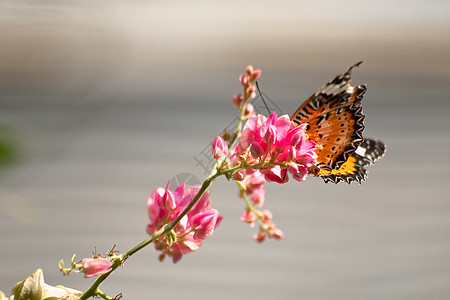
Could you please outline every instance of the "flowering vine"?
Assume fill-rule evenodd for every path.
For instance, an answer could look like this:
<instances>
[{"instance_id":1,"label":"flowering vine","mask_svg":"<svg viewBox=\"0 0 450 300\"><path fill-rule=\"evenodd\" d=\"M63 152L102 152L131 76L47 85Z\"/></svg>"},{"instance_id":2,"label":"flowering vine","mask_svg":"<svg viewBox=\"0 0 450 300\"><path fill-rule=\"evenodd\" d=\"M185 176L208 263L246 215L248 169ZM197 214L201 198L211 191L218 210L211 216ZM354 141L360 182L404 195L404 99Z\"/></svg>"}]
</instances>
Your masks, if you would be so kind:
<instances>
[{"instance_id":1,"label":"flowering vine","mask_svg":"<svg viewBox=\"0 0 450 300\"><path fill-rule=\"evenodd\" d=\"M85 258L76 263L73 256L69 268L64 267L64 263L60 260L60 268L63 273L82 272L85 277L98 277L89 289L83 292L65 288L50 287L43 282L42 271L37 271L14 288L10 299L85 299L98 296L107 299L119 299L120 295L112 298L100 291L99 286L108 276L127 261L132 255L153 242L156 250L160 252L159 258L161 262L167 255L175 264L185 255L199 249L205 239L212 235L222 219L217 210L211 207L210 191L208 189L217 177L223 176L236 182L240 198L244 199L245 207L241 220L253 227L258 225L259 230L253 236L258 243L268 238L282 239L284 234L273 222L272 212L262 208L265 200L265 182L286 183L290 177L298 181L305 180L309 168L316 163L317 156L315 152L319 147L307 137L304 124L299 126L292 122L287 115L279 116L274 111L270 116L256 115L253 105L248 101L256 96L255 81L261 77L261 70L248 66L245 73L238 77L244 91L232 96L232 103L239 111L238 124L233 132L224 132L212 141L212 154L216 163L211 173L201 185L188 187L184 184L179 185L174 191L169 190L170 180L165 187L154 188L147 202L149 222L146 229L149 237L128 251L120 254L115 248L104 255L95 253L92 258ZM1 291L0 300L8 299Z\"/></svg>"}]
</instances>

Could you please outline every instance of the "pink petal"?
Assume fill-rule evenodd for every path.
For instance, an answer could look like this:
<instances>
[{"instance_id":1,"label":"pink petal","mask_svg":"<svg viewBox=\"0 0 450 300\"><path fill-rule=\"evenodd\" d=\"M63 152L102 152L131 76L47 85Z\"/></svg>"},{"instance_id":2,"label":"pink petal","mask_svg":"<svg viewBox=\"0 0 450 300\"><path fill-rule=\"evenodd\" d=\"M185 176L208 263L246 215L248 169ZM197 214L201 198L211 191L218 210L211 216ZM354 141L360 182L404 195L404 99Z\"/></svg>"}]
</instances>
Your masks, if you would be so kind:
<instances>
[{"instance_id":1,"label":"pink petal","mask_svg":"<svg viewBox=\"0 0 450 300\"><path fill-rule=\"evenodd\" d=\"M260 207L264 204L265 196L265 191L262 187L261 189L254 190L251 197L251 201L257 206Z\"/></svg>"},{"instance_id":2,"label":"pink petal","mask_svg":"<svg viewBox=\"0 0 450 300\"><path fill-rule=\"evenodd\" d=\"M215 159L217 159L224 155L228 154L228 146L224 139L221 136L217 136L213 142L212 143L212 152Z\"/></svg>"},{"instance_id":3,"label":"pink petal","mask_svg":"<svg viewBox=\"0 0 450 300\"><path fill-rule=\"evenodd\" d=\"M205 239L213 234L215 229L218 216L218 211L212 208L211 210L198 214L191 219L192 226L194 230L195 234L194 235L194 239Z\"/></svg>"},{"instance_id":4,"label":"pink petal","mask_svg":"<svg viewBox=\"0 0 450 300\"><path fill-rule=\"evenodd\" d=\"M102 259L86 258L81 261L82 267L83 265L82 270L85 274L85 278L91 277L94 276L102 275L109 272L112 265L112 262L108 260Z\"/></svg>"},{"instance_id":5,"label":"pink petal","mask_svg":"<svg viewBox=\"0 0 450 300\"><path fill-rule=\"evenodd\" d=\"M270 125L264 136L264 141L269 144L274 144L277 138L277 129L274 125Z\"/></svg>"},{"instance_id":6,"label":"pink petal","mask_svg":"<svg viewBox=\"0 0 450 300\"><path fill-rule=\"evenodd\" d=\"M248 149L253 141L254 141L255 137L254 131L250 130L252 129L247 128L242 132L241 137L239 143L242 149Z\"/></svg>"},{"instance_id":7,"label":"pink petal","mask_svg":"<svg viewBox=\"0 0 450 300\"><path fill-rule=\"evenodd\" d=\"M308 175L308 171L306 167L298 166L298 171L296 173L292 174L292 177L296 180L300 182L306 179L307 175Z\"/></svg>"},{"instance_id":8,"label":"pink petal","mask_svg":"<svg viewBox=\"0 0 450 300\"><path fill-rule=\"evenodd\" d=\"M250 148L250 150L252 157L257 158L261 157L265 152L264 149L261 144L257 143L258 142L253 142Z\"/></svg>"},{"instance_id":9,"label":"pink petal","mask_svg":"<svg viewBox=\"0 0 450 300\"><path fill-rule=\"evenodd\" d=\"M286 169L281 169L281 167L277 165L272 168L264 172L266 181L273 181L279 183L284 183L288 181L288 178Z\"/></svg>"}]
</instances>

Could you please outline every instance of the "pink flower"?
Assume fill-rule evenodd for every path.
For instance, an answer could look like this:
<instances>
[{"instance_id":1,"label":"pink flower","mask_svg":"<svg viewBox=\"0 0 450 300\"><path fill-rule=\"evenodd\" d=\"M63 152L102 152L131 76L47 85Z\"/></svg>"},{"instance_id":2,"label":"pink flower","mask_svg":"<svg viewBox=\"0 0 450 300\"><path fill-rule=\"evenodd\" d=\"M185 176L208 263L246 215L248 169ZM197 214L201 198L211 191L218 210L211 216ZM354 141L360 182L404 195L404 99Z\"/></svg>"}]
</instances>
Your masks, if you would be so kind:
<instances>
[{"instance_id":1,"label":"pink flower","mask_svg":"<svg viewBox=\"0 0 450 300\"><path fill-rule=\"evenodd\" d=\"M298 181L302 181L305 180L308 174L308 172L307 167L303 166L299 166L298 164L292 162L291 164L290 162L288 169L294 179Z\"/></svg>"},{"instance_id":2,"label":"pink flower","mask_svg":"<svg viewBox=\"0 0 450 300\"><path fill-rule=\"evenodd\" d=\"M240 170L233 175L233 179L237 181L241 181L244 180L244 179L246 175L244 174L246 174L245 170L241 170L243 169Z\"/></svg>"},{"instance_id":3,"label":"pink flower","mask_svg":"<svg viewBox=\"0 0 450 300\"><path fill-rule=\"evenodd\" d=\"M210 208L209 192L205 192L197 202L172 230L171 232L158 238L154 243L156 249L162 252L160 259L161 261L166 255L172 257L173 262L176 263L186 254L196 250L202 245L202 240L212 235L214 231L222 219L219 215L217 210ZM186 189L184 182L172 192L168 188L170 185L170 180L165 189L161 187L155 189L150 196L148 200L148 213L150 221L147 227L147 233L151 235L178 217L191 202L200 190L200 186L193 186Z\"/></svg>"},{"instance_id":4,"label":"pink flower","mask_svg":"<svg viewBox=\"0 0 450 300\"><path fill-rule=\"evenodd\" d=\"M281 167L282 166L276 165L271 168L264 171L265 175L265 179L268 181L271 181L279 183L284 183L288 181L287 171L285 168L281 168Z\"/></svg>"},{"instance_id":5,"label":"pink flower","mask_svg":"<svg viewBox=\"0 0 450 300\"><path fill-rule=\"evenodd\" d=\"M239 80L244 89L244 94L234 94L232 97L233 105L241 110L246 109L244 115L247 119L253 113L252 107L243 107L244 103L251 98L256 98L256 85L252 84L255 81L261 76L261 70L259 69L255 70L250 64L246 69L246 72L239 77Z\"/></svg>"},{"instance_id":6,"label":"pink flower","mask_svg":"<svg viewBox=\"0 0 450 300\"><path fill-rule=\"evenodd\" d=\"M233 104L234 106L239 108L245 101L245 100L242 94L234 94L232 97Z\"/></svg>"},{"instance_id":7,"label":"pink flower","mask_svg":"<svg viewBox=\"0 0 450 300\"><path fill-rule=\"evenodd\" d=\"M192 217L192 226L194 233L194 239L204 239L212 235L216 227L218 217L219 219L218 211L211 209L211 210L198 214Z\"/></svg>"},{"instance_id":8,"label":"pink flower","mask_svg":"<svg viewBox=\"0 0 450 300\"><path fill-rule=\"evenodd\" d=\"M253 237L258 243L262 243L265 239L267 234L265 233L267 232L261 231L253 235Z\"/></svg>"},{"instance_id":9,"label":"pink flower","mask_svg":"<svg viewBox=\"0 0 450 300\"><path fill-rule=\"evenodd\" d=\"M253 235L253 237L256 241L260 243L264 241L266 237L273 238L278 240L283 238L284 237L284 233L279 229L278 229L274 223L272 223L272 214L269 210L264 210L259 212L257 217L260 221L260 228L259 232ZM246 221L243 217L245 216L245 212L242 218L240 219ZM246 222L252 225L255 223L252 223Z\"/></svg>"},{"instance_id":10,"label":"pink flower","mask_svg":"<svg viewBox=\"0 0 450 300\"><path fill-rule=\"evenodd\" d=\"M251 103L247 103L244 108L244 114L243 114L245 118L249 118L250 117L255 116L255 112L254 107Z\"/></svg>"},{"instance_id":11,"label":"pink flower","mask_svg":"<svg viewBox=\"0 0 450 300\"><path fill-rule=\"evenodd\" d=\"M222 156L228 154L228 146L224 139L220 136L217 136L213 142L212 143L212 151L213 155L216 160L220 158Z\"/></svg>"},{"instance_id":12,"label":"pink flower","mask_svg":"<svg viewBox=\"0 0 450 300\"><path fill-rule=\"evenodd\" d=\"M257 218L256 214L248 209L246 209L241 217L241 220L247 223L252 227L254 227L255 223L257 219Z\"/></svg>"},{"instance_id":13,"label":"pink flower","mask_svg":"<svg viewBox=\"0 0 450 300\"><path fill-rule=\"evenodd\" d=\"M97 276L105 274L109 272L112 265L112 262L108 260L99 258L96 259L92 258L86 258L81 261L82 266L82 270L85 274L84 277L86 278L94 276Z\"/></svg>"},{"instance_id":14,"label":"pink flower","mask_svg":"<svg viewBox=\"0 0 450 300\"><path fill-rule=\"evenodd\" d=\"M239 79L241 83L244 87L248 87L250 84L251 83L250 80L249 76L246 74L242 74L244 75L241 75Z\"/></svg>"},{"instance_id":15,"label":"pink flower","mask_svg":"<svg viewBox=\"0 0 450 300\"><path fill-rule=\"evenodd\" d=\"M271 212L268 210L263 210L262 213L262 219L264 223L272 222L271 221L273 216Z\"/></svg>"},{"instance_id":16,"label":"pink flower","mask_svg":"<svg viewBox=\"0 0 450 300\"><path fill-rule=\"evenodd\" d=\"M274 181L279 183L283 183L288 181L287 171L289 171L294 179L300 181L304 180L307 175L307 168L316 163L317 156L314 151L317 150L316 144L306 138L305 129L304 125L298 126L292 122L286 114L278 118L275 111L267 118L262 115L258 115L247 120L242 133L239 143L235 152L238 153L248 153L248 156L243 158L249 165L266 162L272 163L272 165L261 169L261 173L264 174L267 181Z\"/></svg>"},{"instance_id":17,"label":"pink flower","mask_svg":"<svg viewBox=\"0 0 450 300\"><path fill-rule=\"evenodd\" d=\"M262 206L264 202L264 198L265 194L264 185L266 181L263 175L258 171L246 176L242 182L245 187L245 194L250 196L251 201L257 206L260 207Z\"/></svg>"},{"instance_id":18,"label":"pink flower","mask_svg":"<svg viewBox=\"0 0 450 300\"><path fill-rule=\"evenodd\" d=\"M270 231L269 232L270 237L272 237L278 240L283 238L284 237L284 233L279 229L277 228L275 228Z\"/></svg>"},{"instance_id":19,"label":"pink flower","mask_svg":"<svg viewBox=\"0 0 450 300\"><path fill-rule=\"evenodd\" d=\"M261 74L261 70L260 69L254 70L253 66L251 65L249 65L246 70L246 74L248 75L251 82L252 82L260 78Z\"/></svg>"}]
</instances>

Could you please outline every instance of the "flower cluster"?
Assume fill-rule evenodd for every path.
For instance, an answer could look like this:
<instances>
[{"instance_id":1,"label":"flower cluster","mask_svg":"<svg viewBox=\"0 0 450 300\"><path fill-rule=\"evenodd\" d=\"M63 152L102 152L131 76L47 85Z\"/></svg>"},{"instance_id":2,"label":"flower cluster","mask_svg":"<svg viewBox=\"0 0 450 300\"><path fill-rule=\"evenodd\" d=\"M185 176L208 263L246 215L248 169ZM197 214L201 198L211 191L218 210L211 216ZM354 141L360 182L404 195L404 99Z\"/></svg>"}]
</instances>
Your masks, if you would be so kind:
<instances>
[{"instance_id":1,"label":"flower cluster","mask_svg":"<svg viewBox=\"0 0 450 300\"><path fill-rule=\"evenodd\" d=\"M247 203L247 206L241 218L241 220L247 223L253 228L258 221L259 225L259 232L252 237L258 242L262 242L265 240L266 236L277 239L281 239L284 235L282 231L276 227L276 226L272 221L272 214L268 209L260 210L254 207L255 206L260 208L263 205L265 192L264 185L266 181L264 175L262 175L260 171L255 171L255 172L247 176L241 181L239 183L241 190L240 196L255 205L254 206Z\"/></svg>"},{"instance_id":2,"label":"flower cluster","mask_svg":"<svg viewBox=\"0 0 450 300\"><path fill-rule=\"evenodd\" d=\"M297 181L301 181L305 179L308 173L308 168L316 163L317 154L313 151L317 150L316 144L306 138L304 126L298 126L290 120L288 116L284 115L278 118L275 111L267 119L264 115L259 115L248 119L245 125L239 142L235 150L235 159L234 164L245 164L250 166L259 168L267 181L274 181L278 183L284 183L288 181L287 172L291 173L292 177Z\"/></svg>"},{"instance_id":3,"label":"flower cluster","mask_svg":"<svg viewBox=\"0 0 450 300\"><path fill-rule=\"evenodd\" d=\"M168 234L162 235L154 242L157 250L161 251L160 260L162 261L166 255L172 257L174 263L178 262L184 254L197 250L202 245L202 240L212 235L222 218L219 215L217 210L210 208L209 192L205 192L188 212L181 219ZM184 183L177 187L173 192L169 190L170 180L166 188L159 187L154 190L148 200L148 213L150 221L147 227L147 232L150 236L155 233L171 222L178 218L181 214L189 205L200 190L200 186L194 186L187 188Z\"/></svg>"},{"instance_id":4,"label":"flower cluster","mask_svg":"<svg viewBox=\"0 0 450 300\"><path fill-rule=\"evenodd\" d=\"M252 209L248 206L241 217L241 220L247 223L253 228L258 220L260 225L259 232L254 234L253 237L257 242L263 242L267 236L272 238L279 239L283 238L284 236L283 232L279 229L276 226L272 221L272 213L268 210L264 210L260 211Z\"/></svg>"},{"instance_id":5,"label":"flower cluster","mask_svg":"<svg viewBox=\"0 0 450 300\"><path fill-rule=\"evenodd\" d=\"M256 87L253 83L261 76L261 70L259 69L255 70L250 64L246 69L246 73L242 74L239 78L239 80L244 89L243 93L236 94L232 95L233 105L238 108L242 111L244 117L247 118L254 115L254 108L252 104L247 102L248 99L255 98L256 94Z\"/></svg>"},{"instance_id":6,"label":"flower cluster","mask_svg":"<svg viewBox=\"0 0 450 300\"><path fill-rule=\"evenodd\" d=\"M228 177L237 181L240 191L240 197L246 201L247 207L240 219L254 227L257 221L260 226L260 231L254 237L258 242L262 242L267 236L279 239L283 237L283 233L272 223L272 215L269 210L258 210L263 204L265 194L264 185L266 181L281 183L288 182L289 174L297 181L304 181L308 174L308 168L316 163L317 156L315 152L318 148L316 144L309 140L305 132L305 125L298 126L286 115L278 117L275 111L268 117L262 115L246 114L247 100L255 96L256 88L253 82L260 77L261 71L248 66L245 74L241 75L240 81L244 89L244 93L232 95L233 102L241 111L241 120L247 120L241 132L240 122L232 139L223 138L219 136L212 142L212 153L218 164L217 171L225 173L230 170Z\"/></svg>"}]
</instances>

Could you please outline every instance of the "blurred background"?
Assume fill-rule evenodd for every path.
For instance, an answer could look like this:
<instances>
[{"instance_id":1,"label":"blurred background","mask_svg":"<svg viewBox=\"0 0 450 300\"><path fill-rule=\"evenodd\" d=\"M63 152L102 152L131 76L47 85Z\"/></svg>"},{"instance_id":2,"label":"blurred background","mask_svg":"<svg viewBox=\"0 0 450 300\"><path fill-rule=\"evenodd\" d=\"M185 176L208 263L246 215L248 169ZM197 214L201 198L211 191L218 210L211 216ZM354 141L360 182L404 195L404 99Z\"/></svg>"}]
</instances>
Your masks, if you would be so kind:
<instances>
[{"instance_id":1,"label":"blurred background","mask_svg":"<svg viewBox=\"0 0 450 300\"><path fill-rule=\"evenodd\" d=\"M359 60L365 62L353 72L353 84L369 84L364 101L366 136L381 139L387 144L387 156L369 169L369 179L361 185L327 184L316 178L281 185L267 184L266 207L274 213L274 222L286 233L282 241L253 242L254 230L239 220L244 207L233 184L221 178L211 187L213 204L224 217L222 224L197 252L187 255L176 266L169 260L160 263L152 246L133 256L123 271L119 270L101 287L110 297L122 292L125 299L192 299L450 299L450 157L450 2L442 0L418 1L255 1L98 1L1 0L0 8L0 287L7 295L14 284L41 267L47 283L85 290L94 280L75 275L63 277L56 266L60 258L68 262L74 252L79 259L90 256L94 246L103 253L115 245L124 252L145 238L147 221L146 200L151 191L179 173L190 173L203 180L205 171L195 160L216 135L238 116L229 97L240 90L238 77L249 63L263 70L260 87L284 112L290 114L315 90Z\"/></svg>"}]
</instances>

